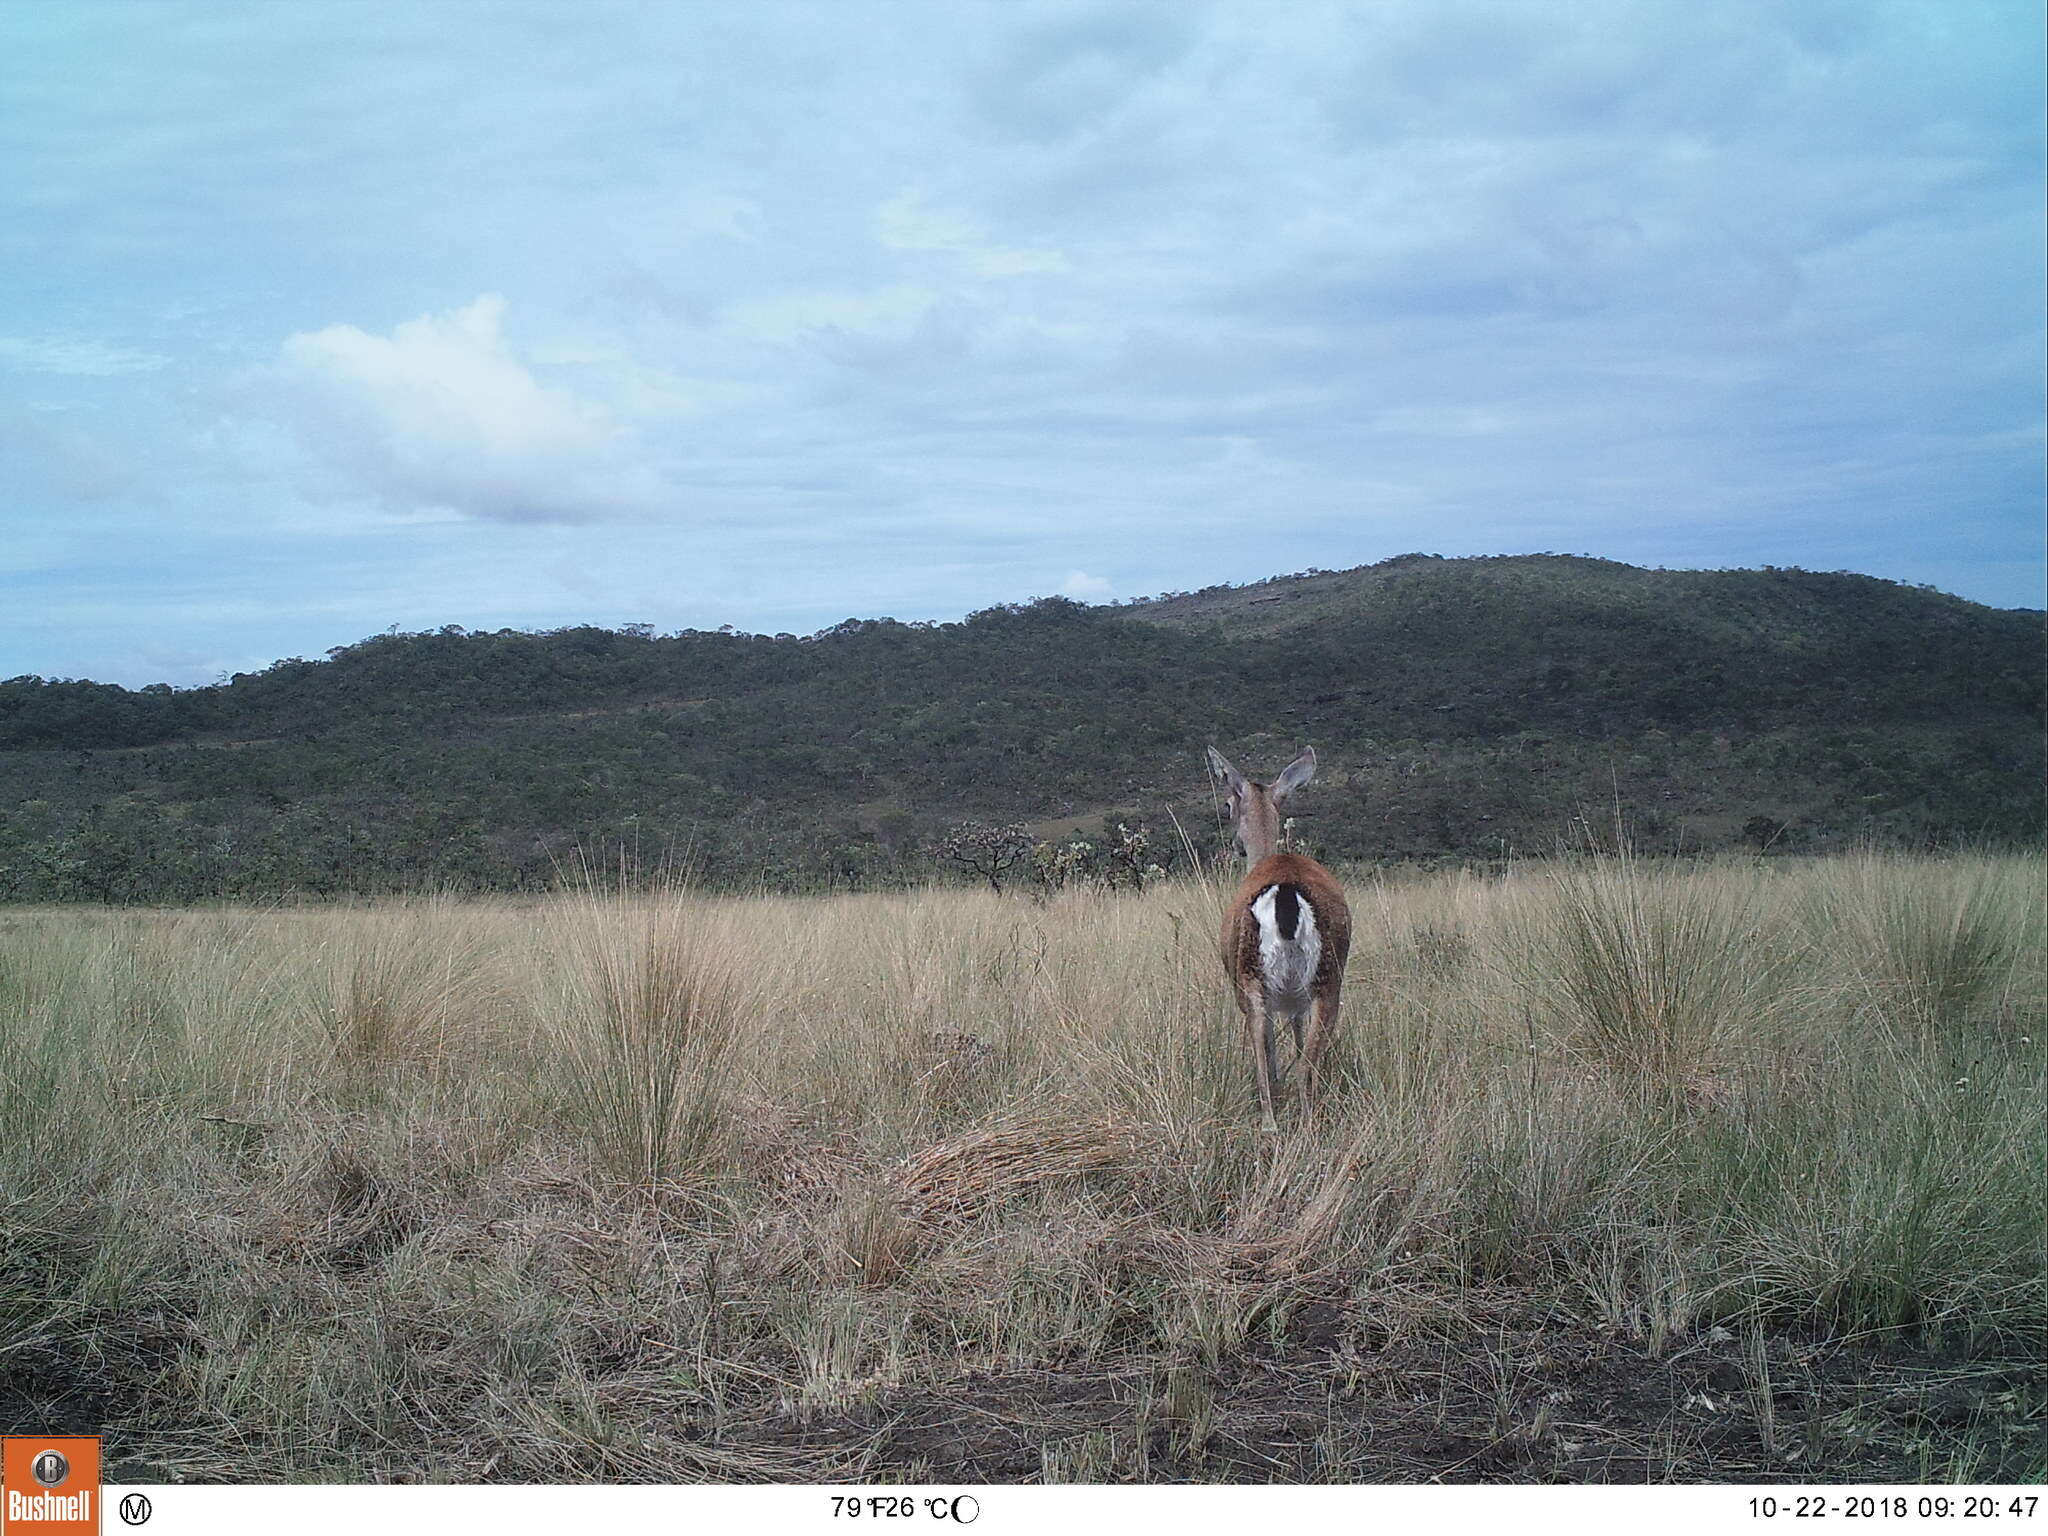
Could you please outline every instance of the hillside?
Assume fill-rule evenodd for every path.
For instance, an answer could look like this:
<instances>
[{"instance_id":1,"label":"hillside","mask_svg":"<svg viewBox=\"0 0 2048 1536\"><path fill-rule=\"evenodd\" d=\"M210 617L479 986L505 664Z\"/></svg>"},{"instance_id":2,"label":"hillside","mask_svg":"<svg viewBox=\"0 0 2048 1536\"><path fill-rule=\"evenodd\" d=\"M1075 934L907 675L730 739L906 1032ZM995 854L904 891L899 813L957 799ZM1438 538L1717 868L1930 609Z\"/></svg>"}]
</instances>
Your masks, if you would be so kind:
<instances>
[{"instance_id":1,"label":"hillside","mask_svg":"<svg viewBox=\"0 0 2048 1536\"><path fill-rule=\"evenodd\" d=\"M2042 618L1867 577L1791 570L1659 571L1575 557L1403 558L1103 608L1054 599L987 610L950 625L855 619L810 637L598 630L394 633L196 690L21 678L0 684L0 899L147 900L446 884L507 890L542 885L577 844L679 845L712 878L805 885L922 879L929 840L962 818L1027 821L1043 837L1141 816L1159 833L1170 807L1204 844L1214 828L1200 754L1211 740L1258 774L1311 740L1326 767L1300 808L1310 846L1350 859L1484 859L1553 847L1578 813L1623 810L1650 849L1826 846L1851 837L2018 840L2042 835Z\"/></svg>"}]
</instances>

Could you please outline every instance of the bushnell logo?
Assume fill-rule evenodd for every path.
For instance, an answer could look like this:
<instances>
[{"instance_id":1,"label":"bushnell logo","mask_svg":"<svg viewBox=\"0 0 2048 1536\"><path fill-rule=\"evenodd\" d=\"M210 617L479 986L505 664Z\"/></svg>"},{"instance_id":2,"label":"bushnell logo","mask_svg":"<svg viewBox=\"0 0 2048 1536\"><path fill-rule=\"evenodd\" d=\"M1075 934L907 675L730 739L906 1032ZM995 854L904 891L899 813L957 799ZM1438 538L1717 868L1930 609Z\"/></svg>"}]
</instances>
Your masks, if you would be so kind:
<instances>
[{"instance_id":1,"label":"bushnell logo","mask_svg":"<svg viewBox=\"0 0 2048 1536\"><path fill-rule=\"evenodd\" d=\"M7 1438L0 1448L0 1470L4 1470L4 1500L0 1500L0 1536L98 1536L100 1525L99 1496L100 1448L96 1437Z\"/></svg>"}]
</instances>

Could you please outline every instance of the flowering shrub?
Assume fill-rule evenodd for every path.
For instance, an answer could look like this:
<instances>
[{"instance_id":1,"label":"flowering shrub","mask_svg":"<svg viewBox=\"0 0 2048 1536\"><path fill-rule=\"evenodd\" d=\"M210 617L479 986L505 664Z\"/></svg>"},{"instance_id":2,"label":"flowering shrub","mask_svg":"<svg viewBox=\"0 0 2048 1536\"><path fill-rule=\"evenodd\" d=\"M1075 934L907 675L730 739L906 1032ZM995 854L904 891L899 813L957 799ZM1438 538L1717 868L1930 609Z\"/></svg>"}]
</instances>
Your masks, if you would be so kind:
<instances>
[{"instance_id":1,"label":"flowering shrub","mask_svg":"<svg viewBox=\"0 0 2048 1536\"><path fill-rule=\"evenodd\" d=\"M1032 851L1033 843L1021 825L996 826L975 821L959 823L930 850L934 857L957 864L987 880L993 891L1000 893L1006 875Z\"/></svg>"},{"instance_id":2,"label":"flowering shrub","mask_svg":"<svg viewBox=\"0 0 2048 1536\"><path fill-rule=\"evenodd\" d=\"M1032 872L1042 894L1049 896L1087 878L1093 857L1093 846L1085 841L1073 840L1061 845L1041 841L1032 849Z\"/></svg>"}]
</instances>

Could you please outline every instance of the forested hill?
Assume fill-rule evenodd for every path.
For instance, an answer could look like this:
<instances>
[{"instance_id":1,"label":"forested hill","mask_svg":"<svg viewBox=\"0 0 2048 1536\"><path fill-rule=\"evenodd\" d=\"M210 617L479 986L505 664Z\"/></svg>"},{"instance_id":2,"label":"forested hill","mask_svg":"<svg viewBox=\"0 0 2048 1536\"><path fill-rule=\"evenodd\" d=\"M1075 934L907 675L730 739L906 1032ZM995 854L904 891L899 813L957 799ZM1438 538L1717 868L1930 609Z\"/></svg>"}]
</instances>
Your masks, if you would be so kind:
<instances>
[{"instance_id":1,"label":"forested hill","mask_svg":"<svg viewBox=\"0 0 2048 1536\"><path fill-rule=\"evenodd\" d=\"M1037 838L1097 837L1105 817L1165 831L1169 806L1203 843L1214 835L1200 749L1211 741L1259 775L1313 741L1324 769L1299 806L1308 843L1333 858L1488 858L1555 847L1577 813L1623 811L1650 849L1828 846L1849 838L2033 840L2042 836L2043 618L1857 575L1790 570L1660 571L1577 557L1404 558L1102 608L1053 599L987 610L952 625L856 619L808 637L600 629L392 634L194 690L19 678L0 684L0 899L168 900L278 892L541 886L576 845L679 846L711 878L810 885L924 878L932 839L963 819L1028 823Z\"/></svg>"}]
</instances>

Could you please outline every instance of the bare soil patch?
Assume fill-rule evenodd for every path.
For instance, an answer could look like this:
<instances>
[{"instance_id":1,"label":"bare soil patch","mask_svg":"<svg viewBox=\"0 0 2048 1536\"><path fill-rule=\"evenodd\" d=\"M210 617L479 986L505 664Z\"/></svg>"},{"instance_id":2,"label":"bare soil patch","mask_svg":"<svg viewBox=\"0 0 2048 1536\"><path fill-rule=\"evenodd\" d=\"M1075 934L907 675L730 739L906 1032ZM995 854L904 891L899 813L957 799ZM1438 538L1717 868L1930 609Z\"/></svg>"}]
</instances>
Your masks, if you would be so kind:
<instances>
[{"instance_id":1,"label":"bare soil patch","mask_svg":"<svg viewBox=\"0 0 2048 1536\"><path fill-rule=\"evenodd\" d=\"M1789 1333L1740 1340L1719 1329L1654 1357L1638 1343L1537 1310L1459 1335L1389 1340L1369 1319L1328 1301L1298 1306L1275 1339L1225 1361L1098 1371L967 1374L946 1384L902 1387L840 1411L780 1412L712 1427L683 1412L653 1414L647 1436L692 1442L713 1480L1032 1483L1050 1480L1174 1483L1913 1483L1928 1480L1931 1466L1969 1468L1972 1482L2018 1483L2048 1478L2048 1359L2010 1339L1958 1351L1909 1342L1849 1343ZM197 1459L181 1454L174 1351L140 1343L122 1355L91 1360L47 1348L18 1351L0 1376L0 1432L99 1433L107 1438L109 1482L240 1482L218 1447ZM418 1478L433 1480L433 1447L424 1446Z\"/></svg>"},{"instance_id":2,"label":"bare soil patch","mask_svg":"<svg viewBox=\"0 0 2048 1536\"><path fill-rule=\"evenodd\" d=\"M1609 1334L1534 1320L1460 1337L1372 1346L1369 1322L1338 1322L1334 1306L1304 1308L1286 1342L1211 1369L1191 1365L1193 1388L1177 1392L1172 1372L1093 1375L1048 1373L964 1379L946 1389L897 1393L855 1413L767 1422L734 1437L738 1443L864 1450L874 1478L998 1484L1044 1480L1050 1449L1090 1481L1281 1483L1909 1483L1927 1480L1929 1461L1971 1446L1978 1481L2034 1482L2048 1473L2048 1373L2043 1360L1996 1348L1975 1357L1910 1345L1849 1345L1785 1335L1754 1343L1704 1341L1659 1359Z\"/></svg>"}]
</instances>

